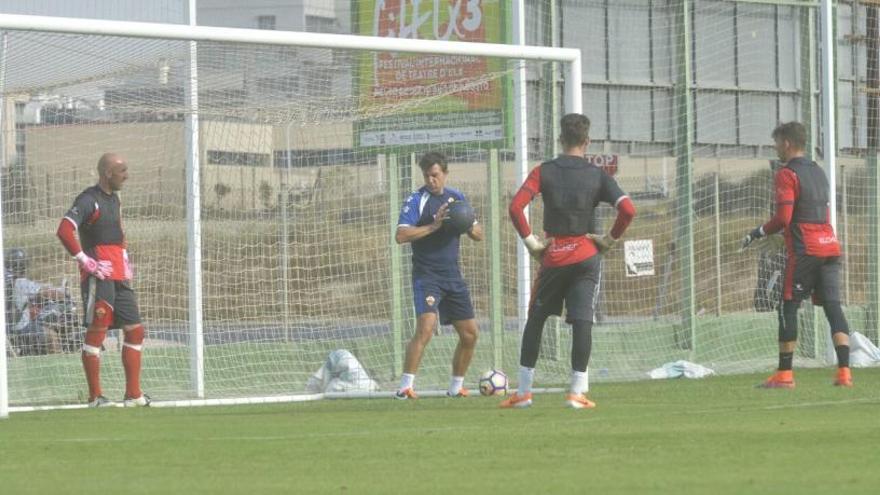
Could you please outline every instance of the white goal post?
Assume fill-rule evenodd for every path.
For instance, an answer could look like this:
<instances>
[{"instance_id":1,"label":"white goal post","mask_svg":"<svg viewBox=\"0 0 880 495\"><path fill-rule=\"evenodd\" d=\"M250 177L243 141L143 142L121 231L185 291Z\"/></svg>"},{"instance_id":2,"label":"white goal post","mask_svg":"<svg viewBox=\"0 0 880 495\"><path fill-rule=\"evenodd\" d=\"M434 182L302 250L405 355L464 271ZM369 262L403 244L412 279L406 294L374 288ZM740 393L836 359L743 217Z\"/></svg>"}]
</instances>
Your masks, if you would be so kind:
<instances>
[{"instance_id":1,"label":"white goal post","mask_svg":"<svg viewBox=\"0 0 880 495\"><path fill-rule=\"evenodd\" d=\"M27 32L53 34L203 43L228 43L311 49L324 49L452 56L487 57L509 61L557 62L565 65L564 104L566 112L582 112L582 76L581 51L577 49L486 43L451 42L419 39L404 39L364 36L242 29L184 25L0 14L0 32ZM206 397L204 356L201 351L204 337L200 321L189 323L189 345L193 352L187 353L192 383L189 396L167 402L163 405L232 404L265 403L341 396L337 394L305 394L298 395L280 394L255 397ZM57 407L84 407L75 405L68 399L56 404L43 397L32 404L10 404L9 371L6 343L11 322L0 323L0 417L6 417L9 412L26 411ZM202 233L201 218L197 212L187 215L186 246L201 246ZM526 163L526 132L522 129L514 134L517 163ZM203 280L202 263L183 263L182 271L187 271L189 280L201 286ZM5 45L0 56L0 95L4 104L0 105L0 112L4 111L6 95L5 74L7 60ZM202 173L197 158L188 161L187 180L190 184L198 184ZM197 298L185 305L190 315L203 304L201 291L190 287L189 296ZM520 79L514 85L514 104L525 104L525 82ZM187 205L199 205L200 187L188 187ZM198 150L198 130L195 135L191 132L185 137L192 153ZM197 96L200 72L191 79L187 91ZM191 115L199 116L199 103L192 101ZM511 71L516 79L525 77L525 69ZM528 254L520 248L516 255L524 259ZM520 300L529 288L520 287ZM15 115L1 115L1 119L14 119ZM383 394L355 394L348 396L374 396ZM516 125L525 127L522 115ZM6 227L0 222L0 232L6 234ZM286 155L290 167L290 149ZM73 382L83 382L79 375ZM218 204L223 196L218 192ZM81 186L87 185L80 177ZM0 248L0 263L3 254ZM0 288L0 297L5 289Z\"/></svg>"}]
</instances>

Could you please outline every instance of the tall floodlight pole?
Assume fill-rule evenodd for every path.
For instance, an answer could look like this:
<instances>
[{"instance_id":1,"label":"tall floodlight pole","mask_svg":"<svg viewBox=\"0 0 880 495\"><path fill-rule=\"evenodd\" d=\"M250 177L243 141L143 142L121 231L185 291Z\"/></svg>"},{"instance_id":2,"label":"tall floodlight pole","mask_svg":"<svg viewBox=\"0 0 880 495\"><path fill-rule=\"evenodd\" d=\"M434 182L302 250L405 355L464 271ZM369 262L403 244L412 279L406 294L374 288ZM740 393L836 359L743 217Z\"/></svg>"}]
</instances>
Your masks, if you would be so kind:
<instances>
[{"instance_id":1,"label":"tall floodlight pole","mask_svg":"<svg viewBox=\"0 0 880 495\"><path fill-rule=\"evenodd\" d=\"M867 5L866 10L866 75L868 112L867 121L867 149L866 165L869 180L868 191L868 243L869 249L867 257L868 261L867 281L868 291L866 334L875 343L880 342L880 174L878 174L878 153L880 153L880 14L878 5Z\"/></svg>"},{"instance_id":2,"label":"tall floodlight pole","mask_svg":"<svg viewBox=\"0 0 880 495\"><path fill-rule=\"evenodd\" d=\"M514 137L515 157L517 165L517 187L525 181L528 175L528 134L526 109L527 99L527 89L525 61L517 61L517 67L514 73L513 97L514 117ZM516 246L517 270L517 306L518 328L524 328L527 316L531 285L531 274L530 255L522 243L518 242ZM524 0L515 0L513 4L513 44L526 45L525 20L525 9ZM528 217L529 211L528 205L523 213Z\"/></svg>"},{"instance_id":3,"label":"tall floodlight pole","mask_svg":"<svg viewBox=\"0 0 880 495\"><path fill-rule=\"evenodd\" d=\"M186 202L187 208L188 266L189 309L190 363L192 394L198 398L204 398L204 344L202 294L201 222L200 213L200 168L198 91L197 41L189 41L189 61L185 89L187 111L185 121L187 196ZM196 0L188 0L188 18L190 26L196 27Z\"/></svg>"},{"instance_id":4,"label":"tall floodlight pole","mask_svg":"<svg viewBox=\"0 0 880 495\"><path fill-rule=\"evenodd\" d=\"M683 334L679 337L681 346L694 354L696 349L696 298L694 284L695 280L693 206L693 158L694 124L693 118L691 40L691 0L677 0L675 12L675 36L677 75L674 93L677 121L675 137L675 153L677 157L676 186L676 207L678 219L678 233L676 243L676 251L680 257L681 283L681 315Z\"/></svg>"},{"instance_id":5,"label":"tall floodlight pole","mask_svg":"<svg viewBox=\"0 0 880 495\"><path fill-rule=\"evenodd\" d=\"M8 384L7 347L7 330L6 311L0 317L0 419L8 417L9 411ZM6 64L6 56L8 40L8 34L4 31L0 40L0 170L5 169L6 143L7 139L5 134L4 121L4 111L6 103L5 86ZM0 266L5 266L3 238L3 210L2 206L3 202L2 187L0 187ZM6 291L5 282L0 288L0 300L7 301Z\"/></svg>"},{"instance_id":6,"label":"tall floodlight pole","mask_svg":"<svg viewBox=\"0 0 880 495\"><path fill-rule=\"evenodd\" d=\"M822 144L825 169L828 180L829 220L833 229L837 231L836 162L837 146L836 138L837 130L836 122L835 39L835 25L834 6L832 0L822 0L820 7L820 15L822 54L821 60L822 72L821 76L822 100L822 126L823 135ZM821 334L825 333L825 339L828 344L826 348L826 360L831 357L833 344L831 340L830 333L822 332L819 322L818 306L814 306L812 315L813 339L813 348L814 356L818 359L821 355Z\"/></svg>"},{"instance_id":7,"label":"tall floodlight pole","mask_svg":"<svg viewBox=\"0 0 880 495\"><path fill-rule=\"evenodd\" d=\"M288 278L289 270L289 214L288 210L290 193L290 176L292 165L292 151L290 137L292 122L288 122L285 131L285 168L282 178L282 194L280 195L282 231L282 237L280 246L281 252L284 314L285 335L287 336L290 323L290 309L289 282Z\"/></svg>"},{"instance_id":8,"label":"tall floodlight pole","mask_svg":"<svg viewBox=\"0 0 880 495\"><path fill-rule=\"evenodd\" d=\"M836 197L836 161L837 145L836 140L835 75L835 63L834 16L832 0L822 0L820 15L822 43L822 102L823 152L829 187L829 198L830 222L835 231L837 224Z\"/></svg>"}]
</instances>

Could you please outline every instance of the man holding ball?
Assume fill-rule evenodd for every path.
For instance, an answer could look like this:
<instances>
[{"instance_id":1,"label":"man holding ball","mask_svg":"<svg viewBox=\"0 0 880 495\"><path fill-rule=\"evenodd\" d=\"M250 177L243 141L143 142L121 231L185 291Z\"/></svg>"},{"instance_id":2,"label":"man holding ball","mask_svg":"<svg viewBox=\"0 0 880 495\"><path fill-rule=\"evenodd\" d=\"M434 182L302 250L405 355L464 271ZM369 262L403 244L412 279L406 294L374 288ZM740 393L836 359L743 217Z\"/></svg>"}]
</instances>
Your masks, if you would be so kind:
<instances>
[{"instance_id":1,"label":"man holding ball","mask_svg":"<svg viewBox=\"0 0 880 495\"><path fill-rule=\"evenodd\" d=\"M440 324L452 324L459 336L459 341L453 356L451 380L447 394L451 397L465 397L469 392L462 386L465 374L473 356L478 334L470 293L459 268L459 238L463 233L475 241L482 241L485 235L479 223L471 219L473 215L462 192L446 186L448 167L444 154L429 151L419 162L425 185L410 195L401 209L395 239L398 244L412 243L412 272L413 294L417 318L415 334L407 345L403 373L395 398L403 400L417 398L414 388L415 377L425 348L431 339L439 317Z\"/></svg>"}]
</instances>

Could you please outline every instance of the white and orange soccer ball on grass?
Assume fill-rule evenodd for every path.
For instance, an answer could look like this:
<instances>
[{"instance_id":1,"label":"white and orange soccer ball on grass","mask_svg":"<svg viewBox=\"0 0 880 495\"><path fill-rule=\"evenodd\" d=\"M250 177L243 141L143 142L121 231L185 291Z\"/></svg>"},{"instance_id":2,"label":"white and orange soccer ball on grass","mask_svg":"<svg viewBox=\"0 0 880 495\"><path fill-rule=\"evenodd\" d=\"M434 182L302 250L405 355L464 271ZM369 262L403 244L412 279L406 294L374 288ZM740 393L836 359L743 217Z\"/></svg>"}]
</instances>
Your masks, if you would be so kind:
<instances>
[{"instance_id":1,"label":"white and orange soccer ball on grass","mask_svg":"<svg viewBox=\"0 0 880 495\"><path fill-rule=\"evenodd\" d=\"M481 374L479 381L479 390L482 396L499 396L506 395L508 390L508 377L502 370L493 369Z\"/></svg>"}]
</instances>

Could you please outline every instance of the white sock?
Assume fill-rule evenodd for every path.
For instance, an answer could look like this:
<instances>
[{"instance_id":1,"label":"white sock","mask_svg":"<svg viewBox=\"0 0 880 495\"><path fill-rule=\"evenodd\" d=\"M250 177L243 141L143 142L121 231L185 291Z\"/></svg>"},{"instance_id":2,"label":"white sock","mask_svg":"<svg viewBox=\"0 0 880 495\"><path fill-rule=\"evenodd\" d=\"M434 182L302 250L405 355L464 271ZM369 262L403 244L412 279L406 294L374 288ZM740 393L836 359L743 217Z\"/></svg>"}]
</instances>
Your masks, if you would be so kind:
<instances>
[{"instance_id":1,"label":"white sock","mask_svg":"<svg viewBox=\"0 0 880 495\"><path fill-rule=\"evenodd\" d=\"M518 395L524 395L530 393L531 391L535 368L529 368L524 366L520 366L519 370L519 374Z\"/></svg>"},{"instance_id":2,"label":"white sock","mask_svg":"<svg viewBox=\"0 0 880 495\"><path fill-rule=\"evenodd\" d=\"M583 394L589 390L588 371L583 372L572 370L571 377L571 386L570 390L572 394Z\"/></svg>"},{"instance_id":3,"label":"white sock","mask_svg":"<svg viewBox=\"0 0 880 495\"><path fill-rule=\"evenodd\" d=\"M401 379L399 390L403 390L407 388L413 388L415 378L416 374L403 373Z\"/></svg>"},{"instance_id":4,"label":"white sock","mask_svg":"<svg viewBox=\"0 0 880 495\"><path fill-rule=\"evenodd\" d=\"M452 376L450 382L448 391L449 395L457 395L460 391L463 385L464 377L462 376Z\"/></svg>"}]
</instances>

